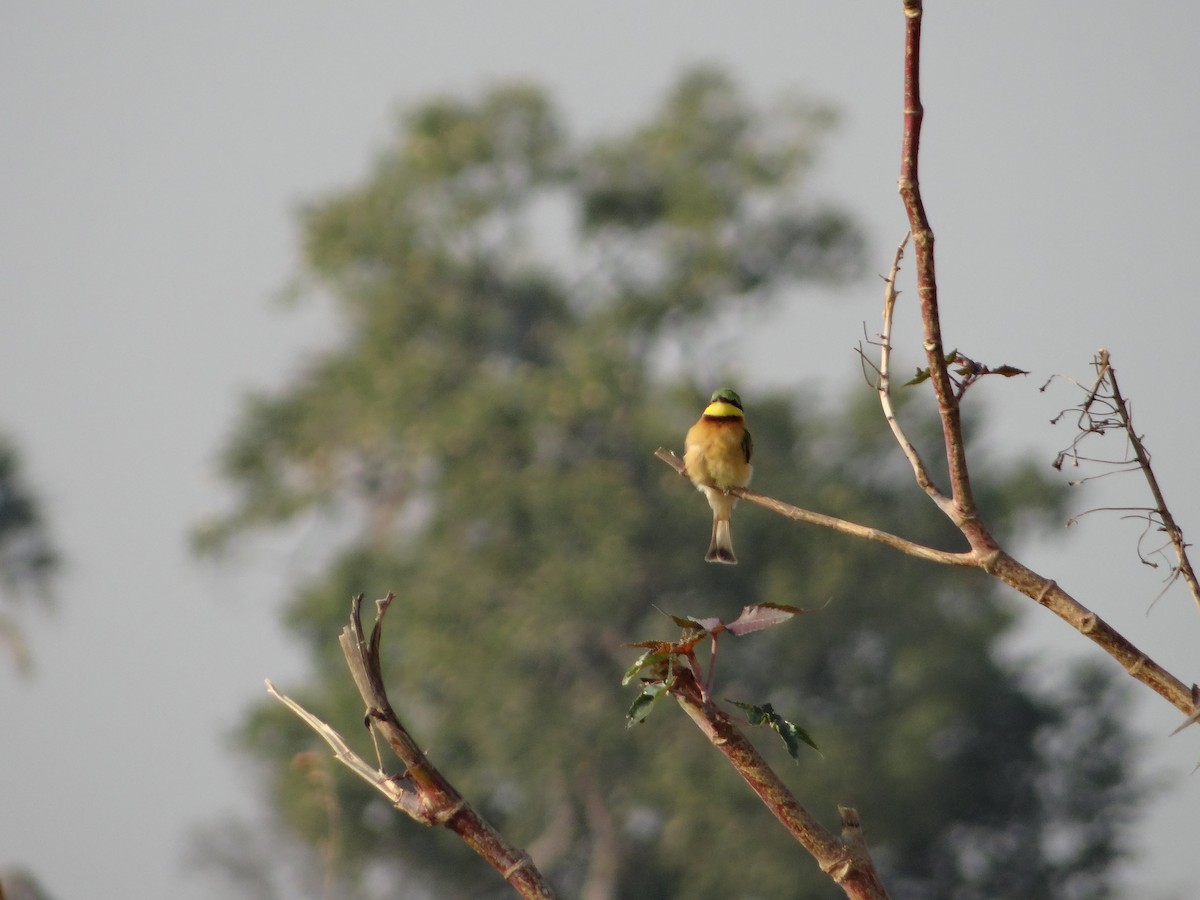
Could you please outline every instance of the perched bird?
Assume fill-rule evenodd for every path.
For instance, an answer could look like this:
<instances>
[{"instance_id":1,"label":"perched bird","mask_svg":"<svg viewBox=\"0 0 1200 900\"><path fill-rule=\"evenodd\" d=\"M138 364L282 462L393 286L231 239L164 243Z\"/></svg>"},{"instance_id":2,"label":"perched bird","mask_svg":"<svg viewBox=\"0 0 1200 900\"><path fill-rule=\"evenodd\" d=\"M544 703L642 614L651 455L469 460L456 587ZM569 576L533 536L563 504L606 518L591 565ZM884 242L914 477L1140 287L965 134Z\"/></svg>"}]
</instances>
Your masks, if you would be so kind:
<instances>
[{"instance_id":1,"label":"perched bird","mask_svg":"<svg viewBox=\"0 0 1200 900\"><path fill-rule=\"evenodd\" d=\"M685 438L684 464L688 475L697 488L705 494L714 515L711 541L705 559L710 562L737 564L732 544L730 518L738 499L726 493L729 488L748 486L752 473L751 459L753 448L752 438L746 427L741 398L732 389L724 388L715 391L700 418L689 430Z\"/></svg>"}]
</instances>

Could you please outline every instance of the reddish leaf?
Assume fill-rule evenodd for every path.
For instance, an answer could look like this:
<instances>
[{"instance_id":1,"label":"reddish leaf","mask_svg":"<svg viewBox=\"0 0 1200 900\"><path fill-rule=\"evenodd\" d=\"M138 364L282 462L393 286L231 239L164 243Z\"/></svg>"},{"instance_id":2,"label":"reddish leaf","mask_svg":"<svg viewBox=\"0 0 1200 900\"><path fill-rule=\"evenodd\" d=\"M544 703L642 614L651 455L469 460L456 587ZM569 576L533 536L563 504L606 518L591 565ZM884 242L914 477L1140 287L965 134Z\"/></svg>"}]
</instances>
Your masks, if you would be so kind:
<instances>
[{"instance_id":1,"label":"reddish leaf","mask_svg":"<svg viewBox=\"0 0 1200 900\"><path fill-rule=\"evenodd\" d=\"M781 624L798 615L805 614L806 610L796 607L782 604L768 603L745 606L737 619L727 625L726 629L737 636L758 631Z\"/></svg>"}]
</instances>

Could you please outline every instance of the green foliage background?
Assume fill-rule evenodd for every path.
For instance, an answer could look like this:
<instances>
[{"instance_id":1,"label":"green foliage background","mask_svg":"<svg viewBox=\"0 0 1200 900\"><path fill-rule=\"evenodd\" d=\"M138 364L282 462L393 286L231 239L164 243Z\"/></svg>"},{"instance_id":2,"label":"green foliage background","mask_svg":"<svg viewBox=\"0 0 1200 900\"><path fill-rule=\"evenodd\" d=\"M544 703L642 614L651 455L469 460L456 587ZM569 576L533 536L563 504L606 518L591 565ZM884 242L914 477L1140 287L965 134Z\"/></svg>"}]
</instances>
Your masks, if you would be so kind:
<instances>
[{"instance_id":1,"label":"green foliage background","mask_svg":"<svg viewBox=\"0 0 1200 900\"><path fill-rule=\"evenodd\" d=\"M60 557L51 539L41 503L26 481L20 456L14 442L0 433L0 602L10 609L0 609L0 662L7 663L10 659L18 672L29 673L33 666L16 608L33 599L46 607L52 603L51 584L60 565Z\"/></svg>"},{"instance_id":2,"label":"green foliage background","mask_svg":"<svg viewBox=\"0 0 1200 900\"><path fill-rule=\"evenodd\" d=\"M46 598L50 580L59 562L58 555L51 543L39 500L33 493L24 478L20 456L13 442L0 433L0 591L6 600L17 600L30 593Z\"/></svg>"},{"instance_id":3,"label":"green foliage background","mask_svg":"<svg viewBox=\"0 0 1200 900\"><path fill-rule=\"evenodd\" d=\"M626 732L622 715L633 695L618 680L635 654L624 643L676 632L655 607L679 614L734 616L743 604L770 601L825 609L790 625L722 644L718 694L773 705L810 731L823 749L794 766L767 733L762 740L806 806L833 823L836 803L857 806L894 897L1102 897L1135 799L1122 693L1109 675L1081 668L1056 696L1034 690L995 654L1014 617L980 574L943 570L742 506L734 517L738 568L703 564L710 514L702 498L651 454L657 445L676 446L723 373L662 372L663 351L698 334L732 304L744 309L798 281L848 279L863 272L862 240L847 215L806 202L802 182L831 111L795 100L756 110L720 71L687 72L650 120L627 133L589 144L572 143L543 93L530 86L497 87L477 100L437 99L413 111L363 183L312 204L302 214L305 264L298 283L337 304L345 334L282 393L252 398L223 461L239 499L231 513L201 530L197 543L210 553L316 507L353 530L327 571L293 601L288 623L311 650L312 680L288 691L347 735L360 735L362 710L335 643L353 593L398 593L385 642L393 703L437 764L508 836L528 848L569 897L820 897L840 895L688 723L665 705L644 725ZM407 823L353 779L333 773L334 805L291 760L320 742L284 709L266 702L250 712L238 740L260 766L274 814L286 832L327 850L346 897L428 885L431 896L503 896L495 876L450 837ZM867 390L835 399L742 391L756 446L756 487L766 493L940 546L957 547L956 537L916 488ZM1027 464L979 475L980 503L1007 536L1058 509L1059 495ZM271 896L270 879L254 877L259 895Z\"/></svg>"}]
</instances>

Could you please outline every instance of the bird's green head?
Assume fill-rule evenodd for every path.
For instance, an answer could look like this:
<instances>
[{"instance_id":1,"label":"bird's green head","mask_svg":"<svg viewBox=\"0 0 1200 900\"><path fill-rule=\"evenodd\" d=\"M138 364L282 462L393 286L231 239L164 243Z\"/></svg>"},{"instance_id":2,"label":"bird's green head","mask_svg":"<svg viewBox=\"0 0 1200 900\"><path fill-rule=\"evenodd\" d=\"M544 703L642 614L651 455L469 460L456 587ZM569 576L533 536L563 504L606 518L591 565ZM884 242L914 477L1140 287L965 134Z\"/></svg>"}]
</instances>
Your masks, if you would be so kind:
<instances>
[{"instance_id":1,"label":"bird's green head","mask_svg":"<svg viewBox=\"0 0 1200 900\"><path fill-rule=\"evenodd\" d=\"M738 394L730 388L720 388L713 393L710 399L710 404L721 403L731 404L741 410L743 409L742 402Z\"/></svg>"},{"instance_id":2,"label":"bird's green head","mask_svg":"<svg viewBox=\"0 0 1200 900\"><path fill-rule=\"evenodd\" d=\"M743 410L740 398L736 392L728 388L722 388L713 393L707 406L704 411L704 416L723 419L739 419L743 417Z\"/></svg>"}]
</instances>

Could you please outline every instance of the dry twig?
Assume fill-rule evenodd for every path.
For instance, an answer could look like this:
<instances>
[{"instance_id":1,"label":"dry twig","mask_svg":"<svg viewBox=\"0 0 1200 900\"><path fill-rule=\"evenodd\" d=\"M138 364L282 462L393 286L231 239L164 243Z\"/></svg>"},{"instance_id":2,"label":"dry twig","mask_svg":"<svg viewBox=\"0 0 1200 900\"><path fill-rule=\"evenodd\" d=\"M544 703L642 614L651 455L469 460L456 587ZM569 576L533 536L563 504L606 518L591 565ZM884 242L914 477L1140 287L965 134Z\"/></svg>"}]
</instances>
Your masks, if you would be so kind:
<instances>
[{"instance_id":1,"label":"dry twig","mask_svg":"<svg viewBox=\"0 0 1200 900\"><path fill-rule=\"evenodd\" d=\"M1077 413L1076 432L1069 446L1057 455L1054 465L1060 469L1069 458L1077 466L1084 461L1110 467L1104 474L1120 474L1140 470L1147 483L1154 505L1123 509L1146 521L1146 532L1155 531L1166 534L1175 556L1163 593L1177 580L1183 580L1196 603L1200 606L1200 584L1187 552L1188 545L1181 528L1169 508L1152 466L1150 453L1134 426L1130 404L1121 391L1109 352L1100 348L1092 362L1097 374L1095 382L1079 405L1073 408ZM1080 451L1081 444L1093 435L1102 436L1113 430L1123 433L1132 458L1110 459L1081 456ZM1138 553L1142 562L1153 567L1158 567L1142 550L1140 539ZM1057 424L1070 410L1064 410L1051 421ZM1096 476L1090 476L1071 482L1077 484ZM1073 519L1101 510L1094 509L1081 514Z\"/></svg>"},{"instance_id":2,"label":"dry twig","mask_svg":"<svg viewBox=\"0 0 1200 900\"><path fill-rule=\"evenodd\" d=\"M791 505L749 488L735 487L729 489L728 493L768 509L793 520L826 528L854 537L886 545L912 556L945 564L965 566L972 566L976 564L970 552L944 551L911 541L885 531ZM683 477L688 477L684 464L672 451L659 447L654 454L671 466Z\"/></svg>"},{"instance_id":3,"label":"dry twig","mask_svg":"<svg viewBox=\"0 0 1200 900\"><path fill-rule=\"evenodd\" d=\"M351 674L366 706L366 726L382 735L405 767L400 775L389 775L374 768L357 756L335 730L273 687L268 680L268 690L313 728L334 750L335 757L386 796L392 804L423 825L444 827L452 831L494 868L524 898L553 898L555 894L526 852L514 846L479 815L432 764L401 723L392 708L383 683L379 653L382 621L395 596L391 594L377 602L377 614L369 639L364 634L361 623L362 594L353 598L349 625L344 628L339 638Z\"/></svg>"}]
</instances>

